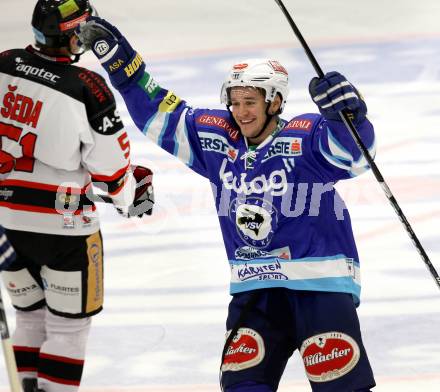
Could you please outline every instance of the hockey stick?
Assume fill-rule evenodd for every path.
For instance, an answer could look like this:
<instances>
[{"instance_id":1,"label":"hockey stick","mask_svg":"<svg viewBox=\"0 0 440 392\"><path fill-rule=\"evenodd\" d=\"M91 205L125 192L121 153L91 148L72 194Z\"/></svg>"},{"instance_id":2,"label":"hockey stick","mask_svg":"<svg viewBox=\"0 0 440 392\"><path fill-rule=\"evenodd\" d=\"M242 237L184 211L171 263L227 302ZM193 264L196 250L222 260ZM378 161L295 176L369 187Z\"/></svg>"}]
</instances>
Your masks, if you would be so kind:
<instances>
[{"instance_id":1,"label":"hockey stick","mask_svg":"<svg viewBox=\"0 0 440 392\"><path fill-rule=\"evenodd\" d=\"M10 387L12 392L20 392L22 391L19 380L16 362L10 338L9 334L9 330L1 292L0 288L0 327L2 343L3 352L9 380Z\"/></svg>"},{"instance_id":2,"label":"hockey stick","mask_svg":"<svg viewBox=\"0 0 440 392\"><path fill-rule=\"evenodd\" d=\"M353 138L355 142L370 166L375 177L379 183L388 199L405 228L408 234L437 285L440 289L440 277L415 233L382 175L369 152L363 143L354 125L348 116L344 111L340 111L339 115ZM281 0L275 0L283 13L301 44L309 60L317 73L318 77L322 78L324 73L292 18Z\"/></svg>"}]
</instances>

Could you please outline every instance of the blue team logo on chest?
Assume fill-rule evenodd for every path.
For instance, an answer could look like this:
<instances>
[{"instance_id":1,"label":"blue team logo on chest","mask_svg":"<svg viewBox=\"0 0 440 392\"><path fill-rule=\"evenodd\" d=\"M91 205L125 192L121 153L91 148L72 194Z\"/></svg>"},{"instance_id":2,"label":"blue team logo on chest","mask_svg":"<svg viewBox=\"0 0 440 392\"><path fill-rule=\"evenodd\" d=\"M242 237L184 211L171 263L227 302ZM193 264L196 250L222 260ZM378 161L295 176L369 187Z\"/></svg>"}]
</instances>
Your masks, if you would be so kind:
<instances>
[{"instance_id":1,"label":"blue team logo on chest","mask_svg":"<svg viewBox=\"0 0 440 392\"><path fill-rule=\"evenodd\" d=\"M259 248L266 247L272 239L278 223L278 214L276 208L269 202L261 198L253 197L247 198L236 198L231 202L229 210L229 218L235 223L237 231L240 237L247 245Z\"/></svg>"}]
</instances>

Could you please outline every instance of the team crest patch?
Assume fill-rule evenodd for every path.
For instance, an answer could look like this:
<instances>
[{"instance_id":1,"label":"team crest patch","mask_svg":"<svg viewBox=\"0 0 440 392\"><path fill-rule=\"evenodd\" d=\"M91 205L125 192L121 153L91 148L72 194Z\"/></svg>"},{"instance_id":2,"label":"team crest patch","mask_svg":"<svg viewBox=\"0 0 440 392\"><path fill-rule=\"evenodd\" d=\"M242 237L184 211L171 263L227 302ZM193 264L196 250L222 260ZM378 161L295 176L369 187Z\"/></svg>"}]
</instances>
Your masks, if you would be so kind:
<instances>
[{"instance_id":1,"label":"team crest patch","mask_svg":"<svg viewBox=\"0 0 440 392\"><path fill-rule=\"evenodd\" d=\"M352 370L359 360L360 356L360 352L359 347L354 339L347 335L339 332L329 332L313 336L305 340L302 345L300 351L304 364L307 376L312 382L326 382L334 380L343 376Z\"/></svg>"},{"instance_id":2,"label":"team crest patch","mask_svg":"<svg viewBox=\"0 0 440 392\"><path fill-rule=\"evenodd\" d=\"M230 219L235 221L238 234L247 245L257 248L262 248L268 245L272 239L276 227L278 223L277 211L273 205L264 199L255 197L251 197L246 199L241 199L237 198L233 200L230 206L229 213Z\"/></svg>"},{"instance_id":3,"label":"team crest patch","mask_svg":"<svg viewBox=\"0 0 440 392\"><path fill-rule=\"evenodd\" d=\"M227 348L221 369L223 371L238 371L252 367L253 367L261 363L265 355L265 349L264 342L260 334L254 330L249 328L240 328ZM228 331L226 338L227 338L232 331Z\"/></svg>"}]
</instances>

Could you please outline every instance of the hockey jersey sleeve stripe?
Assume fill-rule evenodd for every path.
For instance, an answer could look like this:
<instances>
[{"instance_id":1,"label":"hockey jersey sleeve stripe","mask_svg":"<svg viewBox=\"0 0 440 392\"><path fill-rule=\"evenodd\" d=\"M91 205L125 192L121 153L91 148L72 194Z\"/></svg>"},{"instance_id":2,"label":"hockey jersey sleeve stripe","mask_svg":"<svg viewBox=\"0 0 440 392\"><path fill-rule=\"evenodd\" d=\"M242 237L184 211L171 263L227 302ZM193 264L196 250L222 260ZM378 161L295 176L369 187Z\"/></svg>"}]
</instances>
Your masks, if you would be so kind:
<instances>
[{"instance_id":1,"label":"hockey jersey sleeve stripe","mask_svg":"<svg viewBox=\"0 0 440 392\"><path fill-rule=\"evenodd\" d=\"M0 206L2 206L13 210L33 212L39 213L54 214L62 214L63 211L54 208L34 206L30 205L18 204L7 202L0 201ZM66 210L65 211L73 214L74 215L79 215L84 211L81 209L77 209L72 211ZM96 211L96 206L94 205L88 208L92 211Z\"/></svg>"},{"instance_id":2,"label":"hockey jersey sleeve stripe","mask_svg":"<svg viewBox=\"0 0 440 392\"><path fill-rule=\"evenodd\" d=\"M358 159L355 159L351 152L346 149L338 140L327 125L327 146L324 145L322 139L319 140L319 150L322 155L330 164L348 172L350 177L354 177L368 170L369 168L368 162L360 151L355 151L360 155ZM374 159L376 152L376 145L374 137L371 145L368 150L370 154Z\"/></svg>"},{"instance_id":3,"label":"hockey jersey sleeve stripe","mask_svg":"<svg viewBox=\"0 0 440 392\"><path fill-rule=\"evenodd\" d=\"M94 181L106 182L110 182L115 181L121 178L126 172L128 168L129 164L127 165L111 175L107 175L91 173L92 179Z\"/></svg>"},{"instance_id":4,"label":"hockey jersey sleeve stripe","mask_svg":"<svg viewBox=\"0 0 440 392\"><path fill-rule=\"evenodd\" d=\"M93 201L89 200L88 194L74 194L69 191L69 188L65 188L64 191L53 191L38 189L34 189L16 186L3 187L3 192L0 196L0 206L15 210L36 212L54 214L61 214L65 213L80 214L84 208L95 210L96 208Z\"/></svg>"},{"instance_id":5,"label":"hockey jersey sleeve stripe","mask_svg":"<svg viewBox=\"0 0 440 392\"><path fill-rule=\"evenodd\" d=\"M189 166L193 163L193 156L189 140L185 118L186 120L187 107L180 115L177 125L173 134L172 135L172 139L174 142L174 148L171 153L178 158L184 163ZM162 147L164 146L165 134L169 127L170 113L166 112L160 112L160 111L153 115L146 124L143 130L143 133L156 144ZM152 127L151 124L155 124Z\"/></svg>"},{"instance_id":6,"label":"hockey jersey sleeve stripe","mask_svg":"<svg viewBox=\"0 0 440 392\"><path fill-rule=\"evenodd\" d=\"M351 159L343 158L348 164L341 162L341 156L329 154L325 151L321 141L319 143L319 149L321 153L328 162L334 166L335 166L341 169L349 171L351 167L349 163L352 159L351 155Z\"/></svg>"},{"instance_id":7,"label":"hockey jersey sleeve stripe","mask_svg":"<svg viewBox=\"0 0 440 392\"><path fill-rule=\"evenodd\" d=\"M46 191L60 193L58 192L64 193L67 191L71 194L86 194L91 184L90 182L81 188L79 188L61 185L54 185L35 182L20 180L2 180L2 186L19 187Z\"/></svg>"},{"instance_id":8,"label":"hockey jersey sleeve stripe","mask_svg":"<svg viewBox=\"0 0 440 392\"><path fill-rule=\"evenodd\" d=\"M120 91L132 118L137 127L154 143L169 153L177 157L190 168L203 176L207 176L204 154L200 147L192 108L183 100L171 91L160 87L149 74L145 72L144 77L134 84Z\"/></svg>"},{"instance_id":9,"label":"hockey jersey sleeve stripe","mask_svg":"<svg viewBox=\"0 0 440 392\"><path fill-rule=\"evenodd\" d=\"M179 158L185 165L191 166L193 162L193 156L192 151L189 140L188 131L185 120L188 109L185 109L182 113L177 126L176 131L174 135L175 147L173 155Z\"/></svg>"},{"instance_id":10,"label":"hockey jersey sleeve stripe","mask_svg":"<svg viewBox=\"0 0 440 392\"><path fill-rule=\"evenodd\" d=\"M54 208L35 206L30 205L18 204L7 202L0 201L0 206L8 208L14 210L31 212L51 214L60 214L61 212ZM75 215L79 215L82 211L83 210L75 210L70 212ZM97 210L95 206L93 206L92 211L93 211Z\"/></svg>"},{"instance_id":11,"label":"hockey jersey sleeve stripe","mask_svg":"<svg viewBox=\"0 0 440 392\"><path fill-rule=\"evenodd\" d=\"M147 122L142 132L151 140L156 144L160 145L160 141L164 138L163 137L168 121L169 113L162 112L158 112L152 116Z\"/></svg>"}]
</instances>

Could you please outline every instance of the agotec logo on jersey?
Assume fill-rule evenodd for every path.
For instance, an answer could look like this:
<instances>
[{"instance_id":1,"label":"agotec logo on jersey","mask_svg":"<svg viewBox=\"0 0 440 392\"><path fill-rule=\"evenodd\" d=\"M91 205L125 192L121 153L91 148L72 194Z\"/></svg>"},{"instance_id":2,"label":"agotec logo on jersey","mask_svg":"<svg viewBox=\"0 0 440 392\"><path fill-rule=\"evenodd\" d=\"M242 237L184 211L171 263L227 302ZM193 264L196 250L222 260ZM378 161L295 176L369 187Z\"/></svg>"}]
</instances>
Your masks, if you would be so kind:
<instances>
[{"instance_id":1,"label":"agotec logo on jersey","mask_svg":"<svg viewBox=\"0 0 440 392\"><path fill-rule=\"evenodd\" d=\"M262 163L274 157L278 156L289 157L293 157L302 155L302 138L290 137L277 137L268 150L262 159Z\"/></svg>"},{"instance_id":2,"label":"agotec logo on jersey","mask_svg":"<svg viewBox=\"0 0 440 392\"><path fill-rule=\"evenodd\" d=\"M256 366L263 361L265 354L265 347L263 339L257 331L249 328L239 328L239 329L229 344L225 354L221 369L223 372L228 371L238 371ZM226 336L226 339L230 336L231 330L229 330Z\"/></svg>"},{"instance_id":3,"label":"agotec logo on jersey","mask_svg":"<svg viewBox=\"0 0 440 392\"><path fill-rule=\"evenodd\" d=\"M57 83L60 76L54 74L48 71L43 68L36 67L29 65L24 64L22 59L18 57L15 59L16 65L16 71L25 74L26 76L30 76L47 81L53 83Z\"/></svg>"},{"instance_id":4,"label":"agotec logo on jersey","mask_svg":"<svg viewBox=\"0 0 440 392\"><path fill-rule=\"evenodd\" d=\"M314 382L325 382L337 379L351 371L358 362L360 357L360 351L359 347L354 339L344 333L332 331L310 337L303 342L301 346L300 351L308 378Z\"/></svg>"},{"instance_id":5,"label":"agotec logo on jersey","mask_svg":"<svg viewBox=\"0 0 440 392\"><path fill-rule=\"evenodd\" d=\"M205 132L198 132L199 139L201 144L201 148L206 151L211 151L220 153L226 155L230 162L234 162L237 158L238 154L238 150L230 146L226 138L219 135Z\"/></svg>"}]
</instances>

